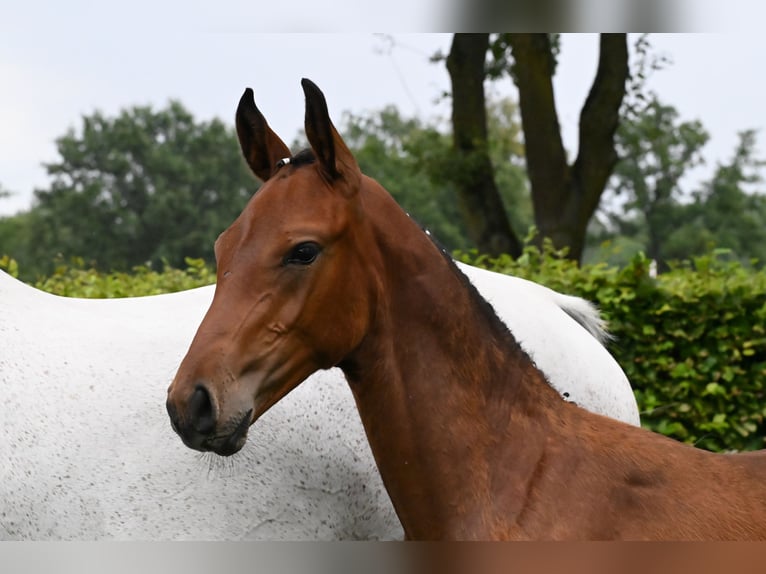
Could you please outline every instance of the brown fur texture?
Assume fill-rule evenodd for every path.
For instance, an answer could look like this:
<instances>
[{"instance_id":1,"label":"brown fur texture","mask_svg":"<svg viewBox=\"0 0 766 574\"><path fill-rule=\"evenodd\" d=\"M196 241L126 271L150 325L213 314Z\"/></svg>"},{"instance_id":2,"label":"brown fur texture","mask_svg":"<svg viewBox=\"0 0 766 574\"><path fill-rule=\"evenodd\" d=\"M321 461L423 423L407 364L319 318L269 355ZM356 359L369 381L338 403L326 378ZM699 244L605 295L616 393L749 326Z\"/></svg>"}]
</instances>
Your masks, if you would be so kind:
<instances>
[{"instance_id":1,"label":"brown fur texture","mask_svg":"<svg viewBox=\"0 0 766 574\"><path fill-rule=\"evenodd\" d=\"M500 539L662 539L667 540L766 539L766 458L761 454L712 454L584 410L561 399L472 286L380 185L363 175L329 119L325 99L314 85L304 80L307 103L307 134L317 161L275 170L241 215L217 241L218 281L215 299L167 394L173 424L190 447L226 453L244 442L243 421L251 423L314 370L339 365L346 374L383 480L409 539L495 540ZM262 122L241 143L249 163L264 171L263 153L272 162L285 145ZM286 264L286 254L308 241L321 248L316 260L304 265ZM245 97L237 115L258 122L253 104ZM215 429L206 432L210 417Z\"/></svg>"}]
</instances>

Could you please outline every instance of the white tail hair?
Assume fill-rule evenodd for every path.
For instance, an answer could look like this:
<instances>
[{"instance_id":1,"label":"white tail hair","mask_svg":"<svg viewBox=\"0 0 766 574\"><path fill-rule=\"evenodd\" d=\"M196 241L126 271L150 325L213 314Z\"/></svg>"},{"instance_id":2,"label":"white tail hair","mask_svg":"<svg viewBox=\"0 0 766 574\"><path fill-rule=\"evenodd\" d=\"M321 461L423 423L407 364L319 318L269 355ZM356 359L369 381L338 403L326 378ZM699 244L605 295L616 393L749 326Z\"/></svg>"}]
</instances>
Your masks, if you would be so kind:
<instances>
[{"instance_id":1,"label":"white tail hair","mask_svg":"<svg viewBox=\"0 0 766 574\"><path fill-rule=\"evenodd\" d=\"M566 313L590 333L590 334L604 346L614 338L608 331L604 319L602 318L598 309L594 304L580 297L562 294L552 290L554 302Z\"/></svg>"}]
</instances>

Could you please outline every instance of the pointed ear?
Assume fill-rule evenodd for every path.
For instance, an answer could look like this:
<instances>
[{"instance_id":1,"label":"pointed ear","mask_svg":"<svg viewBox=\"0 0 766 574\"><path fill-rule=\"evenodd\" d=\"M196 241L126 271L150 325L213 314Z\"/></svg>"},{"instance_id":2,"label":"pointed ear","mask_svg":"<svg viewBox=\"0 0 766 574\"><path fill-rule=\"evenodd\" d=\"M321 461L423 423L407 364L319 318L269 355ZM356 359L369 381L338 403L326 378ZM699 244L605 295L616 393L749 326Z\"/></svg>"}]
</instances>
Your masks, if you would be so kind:
<instances>
[{"instance_id":1,"label":"pointed ear","mask_svg":"<svg viewBox=\"0 0 766 574\"><path fill-rule=\"evenodd\" d=\"M349 190L357 190L361 176L361 172L355 159L330 120L327 104L324 95L314 83L304 78L301 82L304 91L306 103L305 129L307 138L323 170L330 180L345 179L349 185Z\"/></svg>"},{"instance_id":2,"label":"pointed ear","mask_svg":"<svg viewBox=\"0 0 766 574\"><path fill-rule=\"evenodd\" d=\"M269 127L264 117L255 105L252 89L247 88L240 100L236 114L236 128L241 149L248 164L257 177L263 181L269 179L276 169L277 162L283 158L292 156L290 150L279 137Z\"/></svg>"}]
</instances>

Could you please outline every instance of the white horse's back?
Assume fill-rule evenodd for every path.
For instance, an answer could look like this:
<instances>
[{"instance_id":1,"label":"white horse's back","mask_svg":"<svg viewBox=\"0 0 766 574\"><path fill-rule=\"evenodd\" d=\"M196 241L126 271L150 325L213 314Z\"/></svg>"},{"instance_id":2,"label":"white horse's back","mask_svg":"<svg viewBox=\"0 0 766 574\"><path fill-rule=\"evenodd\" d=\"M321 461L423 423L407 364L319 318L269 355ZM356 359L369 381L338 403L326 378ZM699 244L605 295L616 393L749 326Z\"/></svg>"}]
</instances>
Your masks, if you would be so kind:
<instances>
[{"instance_id":1,"label":"white horse's back","mask_svg":"<svg viewBox=\"0 0 766 574\"><path fill-rule=\"evenodd\" d=\"M227 460L186 449L171 430L164 406L166 389L212 299L213 286L170 295L116 300L67 299L37 291L0 272L0 461L0 538L11 539L309 539L400 539L403 533L376 469L349 389L338 369L315 374L256 422L244 451ZM624 373L600 344L562 311L554 293L532 283L470 268L468 273L555 386L580 405L634 423L638 421L635 401Z\"/></svg>"},{"instance_id":2,"label":"white horse's back","mask_svg":"<svg viewBox=\"0 0 766 574\"><path fill-rule=\"evenodd\" d=\"M528 280L500 274L461 264L461 268L505 322L517 340L545 374L551 385L570 401L588 410L627 422L636 426L640 424L638 409L629 381L618 364L601 343L609 338L603 322L592 304L580 298L562 294Z\"/></svg>"}]
</instances>

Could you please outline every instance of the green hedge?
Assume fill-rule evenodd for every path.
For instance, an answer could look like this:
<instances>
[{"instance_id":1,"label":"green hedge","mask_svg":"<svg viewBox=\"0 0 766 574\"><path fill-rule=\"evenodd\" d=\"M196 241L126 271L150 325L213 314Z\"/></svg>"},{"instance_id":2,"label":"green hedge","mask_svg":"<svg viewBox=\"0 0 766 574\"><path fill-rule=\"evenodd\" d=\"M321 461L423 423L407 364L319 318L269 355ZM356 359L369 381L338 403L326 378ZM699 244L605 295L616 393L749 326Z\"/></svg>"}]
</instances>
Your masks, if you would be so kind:
<instances>
[{"instance_id":1,"label":"green hedge","mask_svg":"<svg viewBox=\"0 0 766 574\"><path fill-rule=\"evenodd\" d=\"M185 258L187 267L184 271L167 266L161 273L144 266L135 267L131 273L115 272L105 273L85 266L83 260L74 257L69 264L59 263L51 276L37 279L33 286L39 289L62 296L92 298L114 298L151 295L181 291L214 283L216 278L214 271L208 268L202 259ZM0 268L14 276L18 277L18 266L14 260L6 256L0 259Z\"/></svg>"},{"instance_id":2,"label":"green hedge","mask_svg":"<svg viewBox=\"0 0 766 574\"><path fill-rule=\"evenodd\" d=\"M542 251L530 246L517 261L507 257L491 259L473 254L457 254L461 260L489 269L526 278L563 292L581 296L596 303L607 320L614 340L608 347L630 379L637 397L643 425L655 431L709 450L749 450L764 448L766 402L766 272L750 269L735 261L726 261L725 252L717 252L653 278L650 273L650 262L642 255L636 256L629 265L619 269L601 264L578 267L547 245Z\"/></svg>"},{"instance_id":3,"label":"green hedge","mask_svg":"<svg viewBox=\"0 0 766 574\"><path fill-rule=\"evenodd\" d=\"M598 304L614 338L609 348L628 376L634 388L645 427L710 450L741 450L763 448L766 431L766 272L747 268L740 263L726 260L725 253L717 252L652 279L649 260L639 255L623 269L602 264L579 267L547 246L542 251L530 246L516 261L508 257L492 259L471 253L456 254L460 260L489 269L530 279L562 292L579 295ZM145 295L186 289L215 282L214 274L201 260L187 260L187 270L167 269L161 274L140 266L133 274L96 272L75 261L74 266L60 266L52 276L38 281L36 287L62 295L85 297L113 297ZM14 272L14 261L0 258L0 268Z\"/></svg>"}]
</instances>

